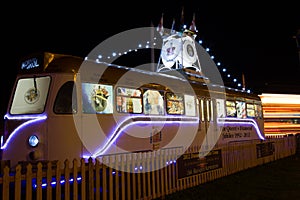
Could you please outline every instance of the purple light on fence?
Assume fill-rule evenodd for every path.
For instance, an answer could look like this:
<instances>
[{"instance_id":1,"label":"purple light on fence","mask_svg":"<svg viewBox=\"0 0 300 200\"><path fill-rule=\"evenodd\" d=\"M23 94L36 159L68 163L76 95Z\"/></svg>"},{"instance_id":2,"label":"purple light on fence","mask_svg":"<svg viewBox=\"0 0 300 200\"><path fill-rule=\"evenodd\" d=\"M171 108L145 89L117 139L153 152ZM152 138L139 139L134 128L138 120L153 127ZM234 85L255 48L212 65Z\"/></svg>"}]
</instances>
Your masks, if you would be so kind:
<instances>
[{"instance_id":1,"label":"purple light on fence","mask_svg":"<svg viewBox=\"0 0 300 200\"><path fill-rule=\"evenodd\" d=\"M47 183L42 183L41 186L43 188L47 187ZM50 184L50 185L54 185L53 186L57 184L57 182L56 181L52 181ZM73 183L74 181L73 177L72 179L71 177L69 180L70 183ZM79 182L80 182L82 178L81 177L77 177L76 181L77 180ZM63 180L59 181L60 184L64 184L65 182L65 180ZM37 184L33 184L33 188L37 188Z\"/></svg>"}]
</instances>

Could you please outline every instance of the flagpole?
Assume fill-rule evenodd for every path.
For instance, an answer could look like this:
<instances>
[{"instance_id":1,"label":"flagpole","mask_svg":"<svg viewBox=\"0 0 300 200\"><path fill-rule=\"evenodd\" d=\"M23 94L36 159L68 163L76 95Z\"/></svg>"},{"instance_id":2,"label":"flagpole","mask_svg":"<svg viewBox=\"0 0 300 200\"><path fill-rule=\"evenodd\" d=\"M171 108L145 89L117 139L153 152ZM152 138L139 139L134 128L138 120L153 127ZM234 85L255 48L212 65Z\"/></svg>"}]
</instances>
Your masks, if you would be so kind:
<instances>
[{"instance_id":1,"label":"flagpole","mask_svg":"<svg viewBox=\"0 0 300 200\"><path fill-rule=\"evenodd\" d=\"M164 13L162 13L160 20L156 29L156 30L161 36L163 41L164 32L163 21L163 19ZM161 51L157 65L156 70L154 69L154 60L153 60L152 59L153 67L153 71L155 70L157 72L158 72L161 59L161 55L162 53ZM154 49L153 47L153 51L151 53L153 54L152 57L154 59ZM154 36L154 29L153 31L153 38Z\"/></svg>"},{"instance_id":2,"label":"flagpole","mask_svg":"<svg viewBox=\"0 0 300 200\"><path fill-rule=\"evenodd\" d=\"M245 77L243 72L242 75L242 86L243 88L241 89L245 90L246 87L245 82Z\"/></svg>"},{"instance_id":3,"label":"flagpole","mask_svg":"<svg viewBox=\"0 0 300 200\"><path fill-rule=\"evenodd\" d=\"M183 59L184 61L183 56L183 39L182 39L184 31L184 7L182 7L181 18L180 22L181 28L180 26L181 30L179 31L183 32L181 34L181 55L182 53L181 58L182 58L181 69L183 69Z\"/></svg>"},{"instance_id":4,"label":"flagpole","mask_svg":"<svg viewBox=\"0 0 300 200\"><path fill-rule=\"evenodd\" d=\"M153 42L154 34L154 26L151 20L151 30L150 34L151 48L151 71L155 71L155 67L154 64L155 60L154 47L153 45L154 41Z\"/></svg>"},{"instance_id":5,"label":"flagpole","mask_svg":"<svg viewBox=\"0 0 300 200\"><path fill-rule=\"evenodd\" d=\"M296 35L292 37L295 39L296 45L298 52L299 65L300 67L300 43L299 45L300 37L300 29L298 29Z\"/></svg>"}]
</instances>

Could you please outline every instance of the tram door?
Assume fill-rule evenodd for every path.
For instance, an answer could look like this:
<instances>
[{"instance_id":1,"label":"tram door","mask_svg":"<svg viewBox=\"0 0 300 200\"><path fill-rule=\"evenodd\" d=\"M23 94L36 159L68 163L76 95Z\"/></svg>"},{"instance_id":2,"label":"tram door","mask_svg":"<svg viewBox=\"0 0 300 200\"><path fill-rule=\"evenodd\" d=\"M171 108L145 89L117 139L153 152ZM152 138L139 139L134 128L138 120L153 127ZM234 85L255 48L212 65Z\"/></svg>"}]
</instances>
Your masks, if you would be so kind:
<instances>
[{"instance_id":1,"label":"tram door","mask_svg":"<svg viewBox=\"0 0 300 200\"><path fill-rule=\"evenodd\" d=\"M203 144L202 144L204 148L209 150L211 147L211 146L215 144L214 137L214 127L209 127L214 125L214 120L215 122L213 110L213 102L211 99L201 98L200 101L200 118L201 128L201 132L203 135Z\"/></svg>"}]
</instances>

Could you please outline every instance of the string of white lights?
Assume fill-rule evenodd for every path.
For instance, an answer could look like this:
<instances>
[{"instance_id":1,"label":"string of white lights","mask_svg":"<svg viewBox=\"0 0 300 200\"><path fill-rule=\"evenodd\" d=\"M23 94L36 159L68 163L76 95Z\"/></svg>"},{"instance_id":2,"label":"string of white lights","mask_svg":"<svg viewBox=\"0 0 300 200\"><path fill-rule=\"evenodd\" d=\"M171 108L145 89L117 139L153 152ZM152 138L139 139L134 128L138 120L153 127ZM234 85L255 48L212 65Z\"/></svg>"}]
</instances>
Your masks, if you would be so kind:
<instances>
[{"instance_id":1,"label":"string of white lights","mask_svg":"<svg viewBox=\"0 0 300 200\"><path fill-rule=\"evenodd\" d=\"M107 55L106 55L99 54L97 59L96 57L96 62L108 62L117 58L117 56L119 57L134 52L138 52L139 49L146 49L155 48L157 45L157 37L153 37L152 42L148 40L149 41L144 41L140 42L134 47L122 52L114 51ZM196 41L206 50L206 51L210 56L210 57L215 63L223 78L224 78L228 79L232 81L233 85L236 85L237 89L245 91L250 94L251 90L250 89L246 89L239 79L235 77L233 77L231 73L229 73L227 68L219 61L214 61L216 60L214 55L210 55L211 51L209 47L204 47L204 41L200 39ZM185 25L182 27L184 28L187 26Z\"/></svg>"}]
</instances>

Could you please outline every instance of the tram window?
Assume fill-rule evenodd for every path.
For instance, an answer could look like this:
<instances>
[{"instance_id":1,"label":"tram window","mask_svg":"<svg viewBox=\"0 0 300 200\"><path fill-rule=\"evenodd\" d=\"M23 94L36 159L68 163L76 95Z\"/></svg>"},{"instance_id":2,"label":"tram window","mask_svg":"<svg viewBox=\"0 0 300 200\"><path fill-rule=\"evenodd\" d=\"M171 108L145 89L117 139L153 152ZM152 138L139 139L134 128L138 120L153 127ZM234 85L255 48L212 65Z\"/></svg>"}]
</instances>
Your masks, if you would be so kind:
<instances>
[{"instance_id":1,"label":"tram window","mask_svg":"<svg viewBox=\"0 0 300 200\"><path fill-rule=\"evenodd\" d=\"M195 100L195 97L191 95L184 95L185 112L185 114L188 116L196 116L196 109L195 102L196 104Z\"/></svg>"},{"instance_id":2,"label":"tram window","mask_svg":"<svg viewBox=\"0 0 300 200\"><path fill-rule=\"evenodd\" d=\"M11 114L35 114L42 113L44 110L49 89L50 82L51 78L48 76L44 77L32 77L19 79L17 83L10 111Z\"/></svg>"},{"instance_id":3,"label":"tram window","mask_svg":"<svg viewBox=\"0 0 300 200\"><path fill-rule=\"evenodd\" d=\"M171 93L172 92L168 92L167 94L166 92L167 109L167 113L170 114L184 114L184 110L183 95Z\"/></svg>"},{"instance_id":4,"label":"tram window","mask_svg":"<svg viewBox=\"0 0 300 200\"><path fill-rule=\"evenodd\" d=\"M258 118L262 119L262 109L261 105L256 104L254 105L255 109L255 117Z\"/></svg>"},{"instance_id":5,"label":"tram window","mask_svg":"<svg viewBox=\"0 0 300 200\"><path fill-rule=\"evenodd\" d=\"M213 102L215 101L211 100L210 101L210 105L211 117L211 121L214 121L214 106Z\"/></svg>"},{"instance_id":6,"label":"tram window","mask_svg":"<svg viewBox=\"0 0 300 200\"><path fill-rule=\"evenodd\" d=\"M207 100L206 103L206 109L207 113L206 111L207 115L207 121L208 121L212 120L209 118L211 117L210 114L210 100Z\"/></svg>"},{"instance_id":7,"label":"tram window","mask_svg":"<svg viewBox=\"0 0 300 200\"><path fill-rule=\"evenodd\" d=\"M222 99L216 99L216 111L217 117L221 118L224 117L225 117L225 101Z\"/></svg>"},{"instance_id":8,"label":"tram window","mask_svg":"<svg viewBox=\"0 0 300 200\"><path fill-rule=\"evenodd\" d=\"M236 109L235 103L236 102L227 100L226 103L226 115L229 117L236 117L237 114Z\"/></svg>"},{"instance_id":9,"label":"tram window","mask_svg":"<svg viewBox=\"0 0 300 200\"><path fill-rule=\"evenodd\" d=\"M204 119L204 100L202 99L200 99L201 115L201 120L203 123Z\"/></svg>"},{"instance_id":10,"label":"tram window","mask_svg":"<svg viewBox=\"0 0 300 200\"><path fill-rule=\"evenodd\" d=\"M57 94L54 105L54 112L57 114L72 114L77 112L77 99L76 90L74 87L74 82L72 81L68 81L60 88Z\"/></svg>"},{"instance_id":11,"label":"tram window","mask_svg":"<svg viewBox=\"0 0 300 200\"><path fill-rule=\"evenodd\" d=\"M152 90L148 89L150 90L145 90L143 94L143 98L144 114L152 114L163 115L164 113L164 103L163 94L156 90Z\"/></svg>"},{"instance_id":12,"label":"tram window","mask_svg":"<svg viewBox=\"0 0 300 200\"><path fill-rule=\"evenodd\" d=\"M253 104L247 103L246 108L247 106L247 117L255 117L255 112L254 105Z\"/></svg>"},{"instance_id":13,"label":"tram window","mask_svg":"<svg viewBox=\"0 0 300 200\"><path fill-rule=\"evenodd\" d=\"M118 112L129 113L142 113L142 105L141 92L139 89L135 89L122 87L118 87L117 90L116 101L117 101L116 105L117 107L116 108Z\"/></svg>"},{"instance_id":14,"label":"tram window","mask_svg":"<svg viewBox=\"0 0 300 200\"><path fill-rule=\"evenodd\" d=\"M246 103L242 101L236 101L237 119L238 118L246 118Z\"/></svg>"},{"instance_id":15,"label":"tram window","mask_svg":"<svg viewBox=\"0 0 300 200\"><path fill-rule=\"evenodd\" d=\"M89 83L82 83L82 97L83 109L83 113L91 113L106 114L113 113L113 87L110 85L101 84Z\"/></svg>"}]
</instances>

